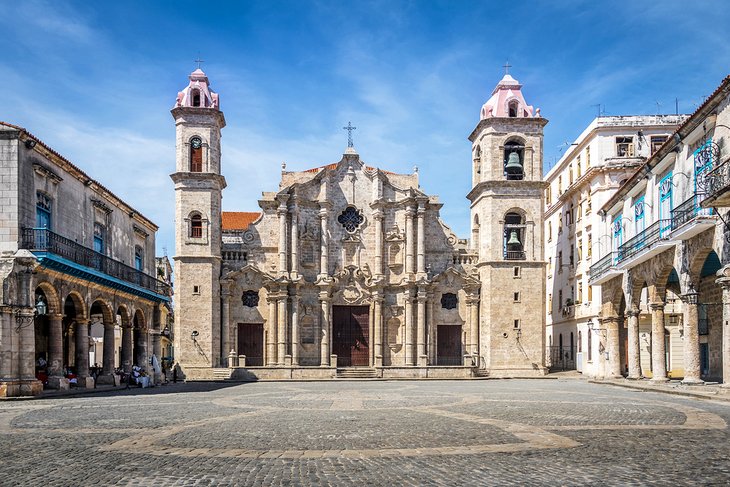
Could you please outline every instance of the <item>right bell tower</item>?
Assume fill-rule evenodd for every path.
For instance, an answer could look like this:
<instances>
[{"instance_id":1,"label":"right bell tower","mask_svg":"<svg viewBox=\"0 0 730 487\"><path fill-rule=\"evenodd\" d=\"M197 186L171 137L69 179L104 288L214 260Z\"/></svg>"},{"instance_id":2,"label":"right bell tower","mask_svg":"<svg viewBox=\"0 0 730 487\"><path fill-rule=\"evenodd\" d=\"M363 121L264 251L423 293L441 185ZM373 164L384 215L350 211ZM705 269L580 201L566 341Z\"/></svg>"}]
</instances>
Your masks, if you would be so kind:
<instances>
[{"instance_id":1,"label":"right bell tower","mask_svg":"<svg viewBox=\"0 0 730 487\"><path fill-rule=\"evenodd\" d=\"M479 122L468 138L472 143L472 188L467 197L471 203L471 248L480 256L477 265L481 282L479 355L482 367L486 366L492 377L544 375L545 319L545 291L546 265L543 248L544 193L547 184L543 181L543 129L547 122L533 106L527 104L522 93L522 84L506 73L494 89L490 98L482 107Z\"/></svg>"}]
</instances>

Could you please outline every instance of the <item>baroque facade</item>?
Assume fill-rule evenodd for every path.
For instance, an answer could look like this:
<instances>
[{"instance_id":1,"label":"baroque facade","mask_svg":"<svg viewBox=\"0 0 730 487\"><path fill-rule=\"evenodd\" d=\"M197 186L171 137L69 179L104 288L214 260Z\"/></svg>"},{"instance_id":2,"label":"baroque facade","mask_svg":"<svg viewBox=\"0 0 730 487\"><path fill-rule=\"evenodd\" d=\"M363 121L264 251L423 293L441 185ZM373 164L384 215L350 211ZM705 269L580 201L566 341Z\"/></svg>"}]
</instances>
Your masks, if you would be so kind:
<instances>
[{"instance_id":1,"label":"baroque facade","mask_svg":"<svg viewBox=\"0 0 730 487\"><path fill-rule=\"evenodd\" d=\"M597 376L606 377L650 378L655 381L680 379L687 384L730 382L730 282L727 198L728 178L728 138L730 134L730 78L726 78L716 90L616 192L598 211L604 218L598 232L611 245L590 268L590 283L601 288L601 311L596 323L591 326L591 333L599 344Z\"/></svg>"},{"instance_id":2,"label":"baroque facade","mask_svg":"<svg viewBox=\"0 0 730 487\"><path fill-rule=\"evenodd\" d=\"M665 142L680 123L686 119L685 115L636 115L631 116L600 116L594 119L577 139L566 150L564 156L546 173L545 228L546 253L548 262L547 273L546 329L547 339L546 359L548 366L555 370L575 369L589 376L600 376L599 343L592 337L588 324L596 321L601 308L601 286L589 286L589 266L604 254L611 242L598 231L604 223L598 211L625 181Z\"/></svg>"},{"instance_id":3,"label":"baroque facade","mask_svg":"<svg viewBox=\"0 0 730 487\"><path fill-rule=\"evenodd\" d=\"M95 383L119 383L119 369L129 372L134 364L150 371L148 360L152 353L160 357L160 324L166 314L164 303L169 302L169 287L156 278L154 254L156 225L24 128L0 122L0 169L4 202L0 211L0 278L2 282L0 305L0 396L36 395L45 387L63 389L74 383L79 387L94 387Z\"/></svg>"},{"instance_id":4,"label":"baroque facade","mask_svg":"<svg viewBox=\"0 0 730 487\"><path fill-rule=\"evenodd\" d=\"M460 240L439 217L440 201L422 190L418 173L398 174L367 165L351 144L338 162L304 171L288 171L283 166L279 190L263 193L258 212L221 212L221 196L226 184L221 165L220 136L226 120L205 73L199 69L190 74L188 86L179 94L172 112L176 125L176 171L171 176L175 184L176 205L175 306L176 332L174 342L176 357L187 379L233 376L239 378L300 378L329 377L354 371L370 377L414 377L528 376L543 375L545 266L542 239L543 214L542 131L547 121L524 100L519 82L505 74L481 111L480 121L471 134L473 187L468 196L471 203L472 240Z\"/></svg>"}]
</instances>

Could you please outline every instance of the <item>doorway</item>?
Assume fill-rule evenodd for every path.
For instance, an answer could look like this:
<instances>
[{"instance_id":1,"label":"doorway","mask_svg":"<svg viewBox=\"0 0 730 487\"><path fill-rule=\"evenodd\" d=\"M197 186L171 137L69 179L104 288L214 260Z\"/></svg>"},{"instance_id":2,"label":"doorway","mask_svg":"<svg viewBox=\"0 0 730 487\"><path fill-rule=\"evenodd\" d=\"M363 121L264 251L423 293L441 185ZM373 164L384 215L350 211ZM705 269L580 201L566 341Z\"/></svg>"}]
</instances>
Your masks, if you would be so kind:
<instances>
[{"instance_id":1,"label":"doorway","mask_svg":"<svg viewBox=\"0 0 730 487\"><path fill-rule=\"evenodd\" d=\"M462 365L463 357L462 358L461 326L449 325L439 325L437 328L437 365L444 365L457 366Z\"/></svg>"},{"instance_id":2,"label":"doorway","mask_svg":"<svg viewBox=\"0 0 730 487\"><path fill-rule=\"evenodd\" d=\"M360 366L369 366L369 306L333 306L333 343L332 347L333 353L337 355L337 367Z\"/></svg>"},{"instance_id":3,"label":"doorway","mask_svg":"<svg viewBox=\"0 0 730 487\"><path fill-rule=\"evenodd\" d=\"M238 323L238 353L246 357L246 366L263 366L263 324L250 324Z\"/></svg>"}]
</instances>

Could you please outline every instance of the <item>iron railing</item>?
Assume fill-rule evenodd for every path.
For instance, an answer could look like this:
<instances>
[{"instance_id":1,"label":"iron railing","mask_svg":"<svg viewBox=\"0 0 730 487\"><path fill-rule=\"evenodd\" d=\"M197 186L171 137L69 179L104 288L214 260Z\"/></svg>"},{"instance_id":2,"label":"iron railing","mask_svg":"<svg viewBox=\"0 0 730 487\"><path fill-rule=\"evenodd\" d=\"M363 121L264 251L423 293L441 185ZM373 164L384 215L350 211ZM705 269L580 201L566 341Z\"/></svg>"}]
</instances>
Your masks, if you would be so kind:
<instances>
[{"instance_id":1,"label":"iron railing","mask_svg":"<svg viewBox=\"0 0 730 487\"><path fill-rule=\"evenodd\" d=\"M708 196L704 193L696 193L671 211L671 226L672 232L697 217L711 216L713 213L711 208L702 208L700 203Z\"/></svg>"},{"instance_id":2,"label":"iron railing","mask_svg":"<svg viewBox=\"0 0 730 487\"><path fill-rule=\"evenodd\" d=\"M504 256L505 260L525 260L526 258L525 252L521 250L519 251L511 251L507 250L504 252Z\"/></svg>"},{"instance_id":3,"label":"iron railing","mask_svg":"<svg viewBox=\"0 0 730 487\"><path fill-rule=\"evenodd\" d=\"M590 267L589 272L591 279L596 279L601 275L614 264L616 252L610 252Z\"/></svg>"},{"instance_id":4,"label":"iron railing","mask_svg":"<svg viewBox=\"0 0 730 487\"><path fill-rule=\"evenodd\" d=\"M562 346L551 346L547 347L546 359L548 368L552 370L572 370L576 368L575 354L573 349L569 346Z\"/></svg>"},{"instance_id":5,"label":"iron railing","mask_svg":"<svg viewBox=\"0 0 730 487\"><path fill-rule=\"evenodd\" d=\"M115 278L128 282L157 293L167 295L169 291L169 285L139 270L82 245L45 228L23 228L20 248L29 250L47 252L57 255L74 263L91 268Z\"/></svg>"},{"instance_id":6,"label":"iron railing","mask_svg":"<svg viewBox=\"0 0 730 487\"><path fill-rule=\"evenodd\" d=\"M619 263L634 256L642 250L649 247L658 241L667 237L671 228L671 220L658 220L648 227L638 233L618 248L617 263Z\"/></svg>"}]
</instances>

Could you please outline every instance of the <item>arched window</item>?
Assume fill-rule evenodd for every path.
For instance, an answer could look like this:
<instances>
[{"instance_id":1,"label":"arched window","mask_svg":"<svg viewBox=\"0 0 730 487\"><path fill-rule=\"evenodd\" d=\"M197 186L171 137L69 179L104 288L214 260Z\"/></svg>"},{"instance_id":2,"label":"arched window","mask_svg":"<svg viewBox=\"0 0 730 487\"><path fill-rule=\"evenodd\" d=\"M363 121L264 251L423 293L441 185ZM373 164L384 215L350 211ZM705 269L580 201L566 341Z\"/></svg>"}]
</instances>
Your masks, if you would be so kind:
<instances>
[{"instance_id":1,"label":"arched window","mask_svg":"<svg viewBox=\"0 0 730 487\"><path fill-rule=\"evenodd\" d=\"M141 246L135 246L135 253L134 257L135 267L137 270L142 271L144 270L144 252Z\"/></svg>"},{"instance_id":2,"label":"arched window","mask_svg":"<svg viewBox=\"0 0 730 487\"><path fill-rule=\"evenodd\" d=\"M190 139L190 172L203 172L202 143L201 138L196 136Z\"/></svg>"},{"instance_id":3,"label":"arched window","mask_svg":"<svg viewBox=\"0 0 730 487\"><path fill-rule=\"evenodd\" d=\"M508 103L508 115L511 119L518 116L518 112L519 104L516 100L513 100Z\"/></svg>"},{"instance_id":4,"label":"arched window","mask_svg":"<svg viewBox=\"0 0 730 487\"><path fill-rule=\"evenodd\" d=\"M196 214L190 217L190 237L195 238L202 238L203 234L202 218L200 214Z\"/></svg>"},{"instance_id":5,"label":"arched window","mask_svg":"<svg viewBox=\"0 0 730 487\"><path fill-rule=\"evenodd\" d=\"M579 329L578 333L577 350L578 353L582 353L582 333Z\"/></svg>"},{"instance_id":6,"label":"arched window","mask_svg":"<svg viewBox=\"0 0 730 487\"><path fill-rule=\"evenodd\" d=\"M503 236L503 246L504 258L507 260L525 260L524 243L524 234L525 226L521 215L517 213L512 212L505 214Z\"/></svg>"},{"instance_id":7,"label":"arched window","mask_svg":"<svg viewBox=\"0 0 730 487\"><path fill-rule=\"evenodd\" d=\"M504 147L504 174L507 180L522 180L524 177L524 145L518 141L508 141Z\"/></svg>"},{"instance_id":8,"label":"arched window","mask_svg":"<svg viewBox=\"0 0 730 487\"><path fill-rule=\"evenodd\" d=\"M472 249L477 250L479 249L480 232L480 228L479 219L478 215L474 215L474 221L472 231Z\"/></svg>"},{"instance_id":9,"label":"arched window","mask_svg":"<svg viewBox=\"0 0 730 487\"><path fill-rule=\"evenodd\" d=\"M195 89L193 90L192 91L192 106L196 107L200 107L201 105L201 99L200 90L196 89Z\"/></svg>"}]
</instances>

